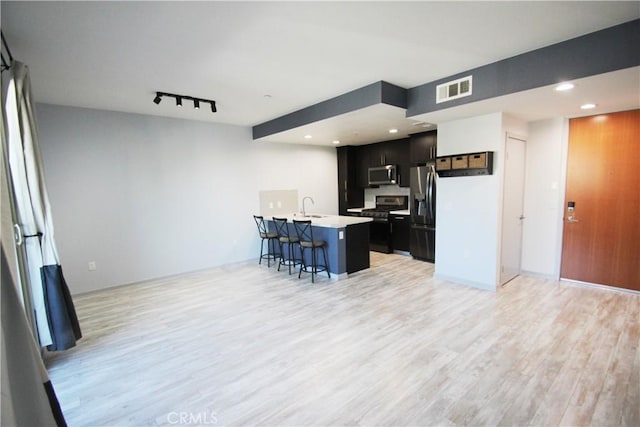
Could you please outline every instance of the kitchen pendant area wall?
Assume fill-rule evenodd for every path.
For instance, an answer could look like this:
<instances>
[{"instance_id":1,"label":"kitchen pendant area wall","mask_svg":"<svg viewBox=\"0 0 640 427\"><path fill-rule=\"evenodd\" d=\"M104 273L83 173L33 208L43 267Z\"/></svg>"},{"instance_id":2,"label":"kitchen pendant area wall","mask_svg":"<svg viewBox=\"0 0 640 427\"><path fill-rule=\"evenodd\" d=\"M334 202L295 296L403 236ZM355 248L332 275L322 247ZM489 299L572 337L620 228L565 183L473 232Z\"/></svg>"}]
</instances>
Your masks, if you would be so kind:
<instances>
[{"instance_id":1,"label":"kitchen pendant area wall","mask_svg":"<svg viewBox=\"0 0 640 427\"><path fill-rule=\"evenodd\" d=\"M258 258L260 243L252 216L260 211L259 190L297 188L300 196L309 195L314 199L313 211L337 214L337 165L335 147L252 142L250 128L245 127L92 109L36 104L45 173L61 261L70 290L76 294ZM97 268L90 271L87 264L93 261Z\"/></svg>"}]
</instances>

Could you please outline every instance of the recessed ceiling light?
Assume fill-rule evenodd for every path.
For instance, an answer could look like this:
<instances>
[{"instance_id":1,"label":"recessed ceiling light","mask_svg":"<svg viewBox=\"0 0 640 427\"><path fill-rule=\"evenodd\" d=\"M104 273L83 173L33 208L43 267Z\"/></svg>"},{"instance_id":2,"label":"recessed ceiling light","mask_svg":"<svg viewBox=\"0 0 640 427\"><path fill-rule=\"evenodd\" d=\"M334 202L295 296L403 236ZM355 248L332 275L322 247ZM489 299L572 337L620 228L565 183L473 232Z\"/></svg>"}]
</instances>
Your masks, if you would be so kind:
<instances>
[{"instance_id":1,"label":"recessed ceiling light","mask_svg":"<svg viewBox=\"0 0 640 427\"><path fill-rule=\"evenodd\" d=\"M592 109L596 107L596 104L592 103L588 103L581 105L580 109Z\"/></svg>"},{"instance_id":2,"label":"recessed ceiling light","mask_svg":"<svg viewBox=\"0 0 640 427\"><path fill-rule=\"evenodd\" d=\"M394 129L389 129L389 133L390 133L394 134L398 132L398 129L392 128Z\"/></svg>"},{"instance_id":3,"label":"recessed ceiling light","mask_svg":"<svg viewBox=\"0 0 640 427\"><path fill-rule=\"evenodd\" d=\"M574 84L567 82L563 82L565 83L561 83L555 87L555 90L558 91L566 91L574 88Z\"/></svg>"},{"instance_id":4,"label":"recessed ceiling light","mask_svg":"<svg viewBox=\"0 0 640 427\"><path fill-rule=\"evenodd\" d=\"M340 144L340 141L338 140L335 140L334 139L333 144L337 145Z\"/></svg>"},{"instance_id":5,"label":"recessed ceiling light","mask_svg":"<svg viewBox=\"0 0 640 427\"><path fill-rule=\"evenodd\" d=\"M312 137L313 136L308 134L303 137L306 139L311 139Z\"/></svg>"}]
</instances>

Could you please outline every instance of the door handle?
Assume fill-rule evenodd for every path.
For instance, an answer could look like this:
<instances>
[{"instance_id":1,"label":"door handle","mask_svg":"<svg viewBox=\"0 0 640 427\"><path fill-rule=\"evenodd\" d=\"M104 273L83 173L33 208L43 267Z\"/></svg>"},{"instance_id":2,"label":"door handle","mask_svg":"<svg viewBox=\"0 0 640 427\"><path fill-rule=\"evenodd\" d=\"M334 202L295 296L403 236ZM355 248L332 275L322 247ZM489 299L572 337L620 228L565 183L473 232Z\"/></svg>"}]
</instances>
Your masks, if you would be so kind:
<instances>
[{"instance_id":1,"label":"door handle","mask_svg":"<svg viewBox=\"0 0 640 427\"><path fill-rule=\"evenodd\" d=\"M567 222L572 223L576 223L578 222L578 218L577 220L573 215L571 215L567 217Z\"/></svg>"}]
</instances>

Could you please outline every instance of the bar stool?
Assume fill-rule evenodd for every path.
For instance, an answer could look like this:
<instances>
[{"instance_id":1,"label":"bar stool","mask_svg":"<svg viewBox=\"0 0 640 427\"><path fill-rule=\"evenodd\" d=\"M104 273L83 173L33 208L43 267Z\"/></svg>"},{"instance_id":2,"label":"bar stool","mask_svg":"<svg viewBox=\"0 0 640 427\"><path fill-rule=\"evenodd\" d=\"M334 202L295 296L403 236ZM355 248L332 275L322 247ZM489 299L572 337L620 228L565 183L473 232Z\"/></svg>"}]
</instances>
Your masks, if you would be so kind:
<instances>
[{"instance_id":1,"label":"bar stool","mask_svg":"<svg viewBox=\"0 0 640 427\"><path fill-rule=\"evenodd\" d=\"M254 219L258 228L259 233L261 240L261 249L260 253L259 264L261 264L262 259L266 258L268 263L268 267L270 267L270 261L274 259L274 263L279 256L275 250L275 245L278 240L278 234L275 232L268 231L266 222L264 220L263 216L259 216L253 215ZM263 255L263 245L265 240L269 241L268 242L267 247L267 253Z\"/></svg>"},{"instance_id":2,"label":"bar stool","mask_svg":"<svg viewBox=\"0 0 640 427\"><path fill-rule=\"evenodd\" d=\"M328 262L326 247L326 242L322 240L315 240L313 237L313 232L310 220L293 220L293 221L298 237L301 250L301 260L302 262L299 273L299 279L302 272L312 273L312 283L314 283L314 278L320 271L326 271L329 278L331 277L327 266ZM324 260L324 265L319 265L317 261L317 249L322 249ZM311 249L311 263L307 262L305 255L307 249Z\"/></svg>"},{"instance_id":3,"label":"bar stool","mask_svg":"<svg viewBox=\"0 0 640 427\"><path fill-rule=\"evenodd\" d=\"M293 265L294 269L296 265L301 264L301 259L295 257L294 249L299 246L299 240L297 236L292 236L289 232L287 218L282 218L272 217L273 221L276 227L276 229L280 246L280 261L278 267L279 272L282 265L287 265L289 270L289 274L291 274ZM286 245L287 251L287 257L284 256L285 252L284 249Z\"/></svg>"}]
</instances>

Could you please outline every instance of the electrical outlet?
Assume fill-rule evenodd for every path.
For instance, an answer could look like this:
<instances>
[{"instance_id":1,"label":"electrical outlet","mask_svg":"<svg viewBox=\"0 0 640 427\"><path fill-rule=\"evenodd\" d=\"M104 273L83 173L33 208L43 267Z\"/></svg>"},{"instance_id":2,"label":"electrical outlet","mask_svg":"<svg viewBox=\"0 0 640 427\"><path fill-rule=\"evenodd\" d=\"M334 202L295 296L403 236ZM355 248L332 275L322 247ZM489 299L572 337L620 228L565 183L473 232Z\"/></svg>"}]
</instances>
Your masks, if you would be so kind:
<instances>
[{"instance_id":1,"label":"electrical outlet","mask_svg":"<svg viewBox=\"0 0 640 427\"><path fill-rule=\"evenodd\" d=\"M88 270L91 271L95 271L97 269L96 262L94 261L90 261L88 264Z\"/></svg>"}]
</instances>

